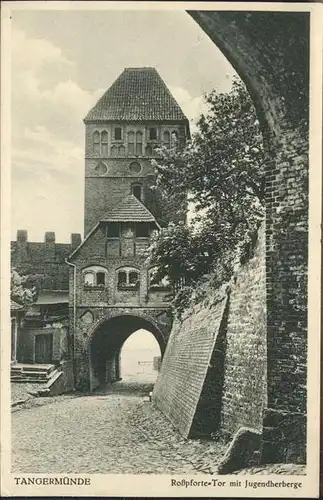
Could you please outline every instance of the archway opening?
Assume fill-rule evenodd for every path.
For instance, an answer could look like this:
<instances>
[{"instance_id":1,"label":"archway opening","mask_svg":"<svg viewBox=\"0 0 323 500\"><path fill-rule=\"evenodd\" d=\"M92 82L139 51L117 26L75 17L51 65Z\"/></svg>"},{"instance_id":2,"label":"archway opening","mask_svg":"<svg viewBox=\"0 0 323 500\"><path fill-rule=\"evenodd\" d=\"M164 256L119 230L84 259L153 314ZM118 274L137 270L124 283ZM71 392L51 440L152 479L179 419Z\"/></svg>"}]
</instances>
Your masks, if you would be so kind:
<instances>
[{"instance_id":1,"label":"archway opening","mask_svg":"<svg viewBox=\"0 0 323 500\"><path fill-rule=\"evenodd\" d=\"M159 344L152 333L147 330L141 329L135 332L126 340L121 349L120 356L120 376L124 382L147 383L154 384L157 377L161 359L161 352Z\"/></svg>"},{"instance_id":2,"label":"archway opening","mask_svg":"<svg viewBox=\"0 0 323 500\"><path fill-rule=\"evenodd\" d=\"M91 373L90 380L92 390L100 386L105 386L113 382L120 381L124 375L127 380L133 379L137 376L140 380L140 375L146 376L146 383L152 387L157 375L157 370L152 370L154 361L154 357L161 358L165 350L166 342L161 332L158 327L154 322L142 317L131 315L123 315L104 321L99 325L93 334L89 352L90 358ZM155 367L159 367L159 361L155 359Z\"/></svg>"}]
</instances>

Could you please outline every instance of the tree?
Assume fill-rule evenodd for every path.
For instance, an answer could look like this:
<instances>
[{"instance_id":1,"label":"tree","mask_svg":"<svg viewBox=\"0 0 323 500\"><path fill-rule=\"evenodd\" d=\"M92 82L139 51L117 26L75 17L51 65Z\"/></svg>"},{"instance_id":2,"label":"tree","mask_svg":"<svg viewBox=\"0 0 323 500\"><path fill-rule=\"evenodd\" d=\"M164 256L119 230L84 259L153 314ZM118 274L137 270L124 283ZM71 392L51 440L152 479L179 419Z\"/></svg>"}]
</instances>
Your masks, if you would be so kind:
<instances>
[{"instance_id":1,"label":"tree","mask_svg":"<svg viewBox=\"0 0 323 500\"><path fill-rule=\"evenodd\" d=\"M32 304L37 300L38 292L38 288L37 283L38 275L21 275L14 266L11 270L11 299L21 305L27 306Z\"/></svg>"},{"instance_id":2,"label":"tree","mask_svg":"<svg viewBox=\"0 0 323 500\"><path fill-rule=\"evenodd\" d=\"M262 136L253 103L243 83L235 80L229 93L223 94L214 91L205 97L208 108L207 114L201 116L197 124L197 131L186 146L177 145L169 149L159 148L159 158L153 161L157 175L156 186L163 199L176 205L176 199L186 193L194 208L192 221L179 224L170 224L159 233L151 246L151 260L158 265L160 278L168 274L173 283L180 281L189 287L195 286L203 275L216 270L220 280L226 280L232 271L234 260L237 253L241 255L254 239L254 235L264 215L264 155Z\"/></svg>"}]
</instances>

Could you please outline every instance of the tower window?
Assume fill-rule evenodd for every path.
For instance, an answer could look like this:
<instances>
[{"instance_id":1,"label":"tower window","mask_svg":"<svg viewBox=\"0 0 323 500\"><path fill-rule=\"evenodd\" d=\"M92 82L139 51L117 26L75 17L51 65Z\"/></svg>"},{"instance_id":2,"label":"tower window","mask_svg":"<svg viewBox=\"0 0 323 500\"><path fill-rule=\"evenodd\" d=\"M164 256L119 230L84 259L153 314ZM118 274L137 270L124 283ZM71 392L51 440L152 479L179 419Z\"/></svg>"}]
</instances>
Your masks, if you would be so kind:
<instances>
[{"instance_id":1,"label":"tower window","mask_svg":"<svg viewBox=\"0 0 323 500\"><path fill-rule=\"evenodd\" d=\"M107 157L108 155L108 132L104 130L100 133L99 131L95 131L93 134L93 151L95 156L100 156Z\"/></svg>"},{"instance_id":2,"label":"tower window","mask_svg":"<svg viewBox=\"0 0 323 500\"><path fill-rule=\"evenodd\" d=\"M119 224L115 223L109 223L107 227L107 237L114 238L118 238L119 236L119 231L120 227Z\"/></svg>"},{"instance_id":3,"label":"tower window","mask_svg":"<svg viewBox=\"0 0 323 500\"><path fill-rule=\"evenodd\" d=\"M128 132L128 154L130 155L134 155L135 147L135 136L134 132Z\"/></svg>"},{"instance_id":4,"label":"tower window","mask_svg":"<svg viewBox=\"0 0 323 500\"><path fill-rule=\"evenodd\" d=\"M149 129L149 139L152 140L157 140L157 128L154 127Z\"/></svg>"},{"instance_id":5,"label":"tower window","mask_svg":"<svg viewBox=\"0 0 323 500\"><path fill-rule=\"evenodd\" d=\"M101 153L103 157L107 157L108 155L108 134L106 131L102 131L101 136Z\"/></svg>"},{"instance_id":6,"label":"tower window","mask_svg":"<svg viewBox=\"0 0 323 500\"><path fill-rule=\"evenodd\" d=\"M140 185L133 185L132 188L132 193L140 202L142 199L142 186Z\"/></svg>"},{"instance_id":7,"label":"tower window","mask_svg":"<svg viewBox=\"0 0 323 500\"><path fill-rule=\"evenodd\" d=\"M99 156L100 154L100 133L97 131L95 131L93 135L93 151L96 156Z\"/></svg>"},{"instance_id":8,"label":"tower window","mask_svg":"<svg viewBox=\"0 0 323 500\"><path fill-rule=\"evenodd\" d=\"M115 127L114 132L114 139L117 140L122 140L122 128L120 127Z\"/></svg>"},{"instance_id":9,"label":"tower window","mask_svg":"<svg viewBox=\"0 0 323 500\"><path fill-rule=\"evenodd\" d=\"M136 134L136 155L141 156L142 154L142 136L143 136L142 132L138 131Z\"/></svg>"}]
</instances>

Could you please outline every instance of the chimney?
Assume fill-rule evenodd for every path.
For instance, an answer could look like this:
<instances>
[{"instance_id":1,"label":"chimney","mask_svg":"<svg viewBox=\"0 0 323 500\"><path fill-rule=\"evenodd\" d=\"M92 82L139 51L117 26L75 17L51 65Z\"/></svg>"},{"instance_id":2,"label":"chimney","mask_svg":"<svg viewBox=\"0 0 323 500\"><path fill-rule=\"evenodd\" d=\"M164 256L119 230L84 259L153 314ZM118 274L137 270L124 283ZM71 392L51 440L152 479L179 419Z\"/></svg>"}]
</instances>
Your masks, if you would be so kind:
<instances>
[{"instance_id":1,"label":"chimney","mask_svg":"<svg viewBox=\"0 0 323 500\"><path fill-rule=\"evenodd\" d=\"M72 233L71 236L71 250L74 251L81 243L81 234L79 233Z\"/></svg>"},{"instance_id":2,"label":"chimney","mask_svg":"<svg viewBox=\"0 0 323 500\"><path fill-rule=\"evenodd\" d=\"M45 235L45 261L54 261L55 259L55 233L53 232L46 232Z\"/></svg>"},{"instance_id":3,"label":"chimney","mask_svg":"<svg viewBox=\"0 0 323 500\"><path fill-rule=\"evenodd\" d=\"M18 230L17 233L17 262L23 262L27 260L28 258L28 242L27 231L25 230Z\"/></svg>"}]
</instances>

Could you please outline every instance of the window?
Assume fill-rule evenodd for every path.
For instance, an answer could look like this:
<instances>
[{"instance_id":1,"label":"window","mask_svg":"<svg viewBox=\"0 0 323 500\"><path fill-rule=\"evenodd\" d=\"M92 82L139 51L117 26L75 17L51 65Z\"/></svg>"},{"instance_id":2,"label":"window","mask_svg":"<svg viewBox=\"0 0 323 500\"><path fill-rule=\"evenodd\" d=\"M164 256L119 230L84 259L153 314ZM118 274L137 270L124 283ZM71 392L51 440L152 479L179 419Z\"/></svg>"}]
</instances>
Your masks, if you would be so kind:
<instances>
[{"instance_id":1,"label":"window","mask_svg":"<svg viewBox=\"0 0 323 500\"><path fill-rule=\"evenodd\" d=\"M95 131L93 135L93 149L94 155L99 156L100 154L100 133L97 131Z\"/></svg>"},{"instance_id":2,"label":"window","mask_svg":"<svg viewBox=\"0 0 323 500\"><path fill-rule=\"evenodd\" d=\"M151 145L147 145L146 150L146 156L152 156L152 147Z\"/></svg>"},{"instance_id":3,"label":"window","mask_svg":"<svg viewBox=\"0 0 323 500\"><path fill-rule=\"evenodd\" d=\"M133 157L134 153L135 149L134 150L135 144L135 136L134 132L129 132L128 135L128 155L132 155Z\"/></svg>"},{"instance_id":4,"label":"window","mask_svg":"<svg viewBox=\"0 0 323 500\"><path fill-rule=\"evenodd\" d=\"M98 272L96 275L96 285L99 286L103 285L104 287L105 283L105 273L103 272Z\"/></svg>"},{"instance_id":5,"label":"window","mask_svg":"<svg viewBox=\"0 0 323 500\"><path fill-rule=\"evenodd\" d=\"M119 145L118 152L118 156L121 157L125 157L125 148L122 144L120 147Z\"/></svg>"},{"instance_id":6,"label":"window","mask_svg":"<svg viewBox=\"0 0 323 500\"><path fill-rule=\"evenodd\" d=\"M93 286L94 284L94 273L92 272L86 272L84 275L84 284L87 286Z\"/></svg>"},{"instance_id":7,"label":"window","mask_svg":"<svg viewBox=\"0 0 323 500\"><path fill-rule=\"evenodd\" d=\"M154 127L149 129L149 140L157 140L157 129Z\"/></svg>"},{"instance_id":8,"label":"window","mask_svg":"<svg viewBox=\"0 0 323 500\"><path fill-rule=\"evenodd\" d=\"M106 269L101 267L102 266L92 266L83 271L83 283L85 288L100 287L104 287L106 283L106 277L107 273Z\"/></svg>"},{"instance_id":9,"label":"window","mask_svg":"<svg viewBox=\"0 0 323 500\"><path fill-rule=\"evenodd\" d=\"M101 136L101 154L103 157L107 157L108 155L108 134L106 131L102 131Z\"/></svg>"},{"instance_id":10,"label":"window","mask_svg":"<svg viewBox=\"0 0 323 500\"><path fill-rule=\"evenodd\" d=\"M132 188L132 193L140 202L142 199L142 186L140 185L133 185Z\"/></svg>"},{"instance_id":11,"label":"window","mask_svg":"<svg viewBox=\"0 0 323 500\"><path fill-rule=\"evenodd\" d=\"M129 166L129 171L132 173L137 174L141 172L141 165L137 162L131 162Z\"/></svg>"},{"instance_id":12,"label":"window","mask_svg":"<svg viewBox=\"0 0 323 500\"><path fill-rule=\"evenodd\" d=\"M113 145L111 148L111 156L113 157L117 157L117 155L118 151L117 146Z\"/></svg>"},{"instance_id":13,"label":"window","mask_svg":"<svg viewBox=\"0 0 323 500\"><path fill-rule=\"evenodd\" d=\"M117 140L122 140L122 128L120 127L115 127L114 132L114 139Z\"/></svg>"},{"instance_id":14,"label":"window","mask_svg":"<svg viewBox=\"0 0 323 500\"><path fill-rule=\"evenodd\" d=\"M129 285L136 285L138 281L138 272L136 271L132 271L130 272L129 273Z\"/></svg>"},{"instance_id":15,"label":"window","mask_svg":"<svg viewBox=\"0 0 323 500\"><path fill-rule=\"evenodd\" d=\"M139 223L135 225L136 237L149 237L149 225L145 223Z\"/></svg>"},{"instance_id":16,"label":"window","mask_svg":"<svg viewBox=\"0 0 323 500\"><path fill-rule=\"evenodd\" d=\"M117 271L117 285L118 289L131 290L136 290L139 288L140 274L138 270L131 268L124 268Z\"/></svg>"},{"instance_id":17,"label":"window","mask_svg":"<svg viewBox=\"0 0 323 500\"><path fill-rule=\"evenodd\" d=\"M114 238L118 238L119 236L119 231L120 227L119 224L115 223L109 223L107 227L107 237Z\"/></svg>"},{"instance_id":18,"label":"window","mask_svg":"<svg viewBox=\"0 0 323 500\"><path fill-rule=\"evenodd\" d=\"M136 155L141 156L142 154L142 139L143 135L142 132L138 131L136 134Z\"/></svg>"},{"instance_id":19,"label":"window","mask_svg":"<svg viewBox=\"0 0 323 500\"><path fill-rule=\"evenodd\" d=\"M107 157L108 155L108 132L104 130L100 133L99 131L95 131L93 134L93 151L95 156L100 156Z\"/></svg>"},{"instance_id":20,"label":"window","mask_svg":"<svg viewBox=\"0 0 323 500\"><path fill-rule=\"evenodd\" d=\"M168 148L170 147L170 132L168 131L164 131L163 136L163 145Z\"/></svg>"},{"instance_id":21,"label":"window","mask_svg":"<svg viewBox=\"0 0 323 500\"><path fill-rule=\"evenodd\" d=\"M119 271L118 276L118 287L121 287L126 285L127 283L127 273L124 271Z\"/></svg>"}]
</instances>

